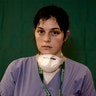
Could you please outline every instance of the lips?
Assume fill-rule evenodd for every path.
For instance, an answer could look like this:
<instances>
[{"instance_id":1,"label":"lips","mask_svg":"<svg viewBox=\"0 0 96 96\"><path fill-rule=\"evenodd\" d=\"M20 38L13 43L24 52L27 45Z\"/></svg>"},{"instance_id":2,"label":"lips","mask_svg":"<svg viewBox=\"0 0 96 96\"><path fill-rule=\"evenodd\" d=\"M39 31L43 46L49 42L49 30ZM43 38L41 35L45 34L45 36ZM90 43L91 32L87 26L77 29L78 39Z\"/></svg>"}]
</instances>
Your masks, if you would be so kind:
<instances>
[{"instance_id":1,"label":"lips","mask_svg":"<svg viewBox=\"0 0 96 96\"><path fill-rule=\"evenodd\" d=\"M51 49L53 47L49 46L45 45L46 46L42 46L42 48L47 49Z\"/></svg>"}]
</instances>

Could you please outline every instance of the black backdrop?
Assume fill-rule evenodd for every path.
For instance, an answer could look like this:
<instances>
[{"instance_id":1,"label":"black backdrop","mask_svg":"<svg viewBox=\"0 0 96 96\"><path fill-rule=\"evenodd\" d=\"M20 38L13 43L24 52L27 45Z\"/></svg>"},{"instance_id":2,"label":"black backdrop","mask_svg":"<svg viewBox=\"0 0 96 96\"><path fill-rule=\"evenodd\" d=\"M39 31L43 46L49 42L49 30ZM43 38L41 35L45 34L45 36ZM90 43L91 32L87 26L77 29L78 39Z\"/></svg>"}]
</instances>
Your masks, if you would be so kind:
<instances>
[{"instance_id":1,"label":"black backdrop","mask_svg":"<svg viewBox=\"0 0 96 96\"><path fill-rule=\"evenodd\" d=\"M63 49L64 55L68 57L84 64L89 67L90 71L91 70L95 85L96 86L96 42L96 5L96 1L94 0L89 1L87 0L40 0L0 0L0 81L9 63L18 58L23 57L35 55L37 52L35 44L33 29L33 25L32 23L34 16L38 9L42 7L43 6L51 4L55 4L63 8L68 12L70 19L70 29L71 33L70 36Z\"/></svg>"}]
</instances>

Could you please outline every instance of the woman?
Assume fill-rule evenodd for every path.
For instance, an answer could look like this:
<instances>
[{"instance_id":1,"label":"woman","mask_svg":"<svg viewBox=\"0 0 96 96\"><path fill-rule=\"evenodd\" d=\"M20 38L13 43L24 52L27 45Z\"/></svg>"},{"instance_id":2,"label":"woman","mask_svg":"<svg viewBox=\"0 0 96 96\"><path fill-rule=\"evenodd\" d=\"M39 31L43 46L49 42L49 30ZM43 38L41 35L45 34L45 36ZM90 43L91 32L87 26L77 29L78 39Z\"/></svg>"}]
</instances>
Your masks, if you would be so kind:
<instances>
[{"instance_id":1,"label":"woman","mask_svg":"<svg viewBox=\"0 0 96 96\"><path fill-rule=\"evenodd\" d=\"M1 96L96 96L92 78L90 70L85 66L77 62L65 57L62 53L62 48L63 44L67 39L70 33L68 29L69 25L69 19L67 14L63 9L56 6L47 6L42 8L41 8L37 13L34 19L34 30L37 48L38 50L38 54L35 56L23 58L17 59L19 60L14 60L8 67L1 82L0 88L0 92Z\"/></svg>"}]
</instances>

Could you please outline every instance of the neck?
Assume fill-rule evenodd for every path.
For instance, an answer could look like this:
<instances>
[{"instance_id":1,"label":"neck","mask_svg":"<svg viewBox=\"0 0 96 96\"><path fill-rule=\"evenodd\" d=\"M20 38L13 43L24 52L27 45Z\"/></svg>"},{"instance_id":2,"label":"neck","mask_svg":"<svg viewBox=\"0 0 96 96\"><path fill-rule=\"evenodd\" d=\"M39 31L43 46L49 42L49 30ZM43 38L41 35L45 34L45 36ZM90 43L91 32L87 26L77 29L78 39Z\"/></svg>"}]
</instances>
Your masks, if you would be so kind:
<instances>
[{"instance_id":1,"label":"neck","mask_svg":"<svg viewBox=\"0 0 96 96\"><path fill-rule=\"evenodd\" d=\"M52 72L48 73L50 72L43 72L44 79L46 84L48 84L52 79L55 75L60 69L59 67L56 71Z\"/></svg>"}]
</instances>

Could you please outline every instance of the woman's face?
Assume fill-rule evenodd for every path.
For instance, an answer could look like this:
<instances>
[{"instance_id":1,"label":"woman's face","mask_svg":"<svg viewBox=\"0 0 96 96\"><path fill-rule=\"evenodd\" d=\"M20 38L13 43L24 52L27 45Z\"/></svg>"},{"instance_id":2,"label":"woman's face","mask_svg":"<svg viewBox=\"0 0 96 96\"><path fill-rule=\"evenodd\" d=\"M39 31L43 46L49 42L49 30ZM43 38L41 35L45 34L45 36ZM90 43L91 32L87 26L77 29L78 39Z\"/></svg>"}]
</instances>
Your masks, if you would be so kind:
<instances>
[{"instance_id":1,"label":"woman's face","mask_svg":"<svg viewBox=\"0 0 96 96\"><path fill-rule=\"evenodd\" d=\"M59 56L61 56L61 51L64 40L64 35L63 31L61 31L59 26L58 23L57 23L55 18L53 17L52 17L47 20L40 19L39 23L36 28L35 31L35 37L38 50L40 54L51 54Z\"/></svg>"}]
</instances>

